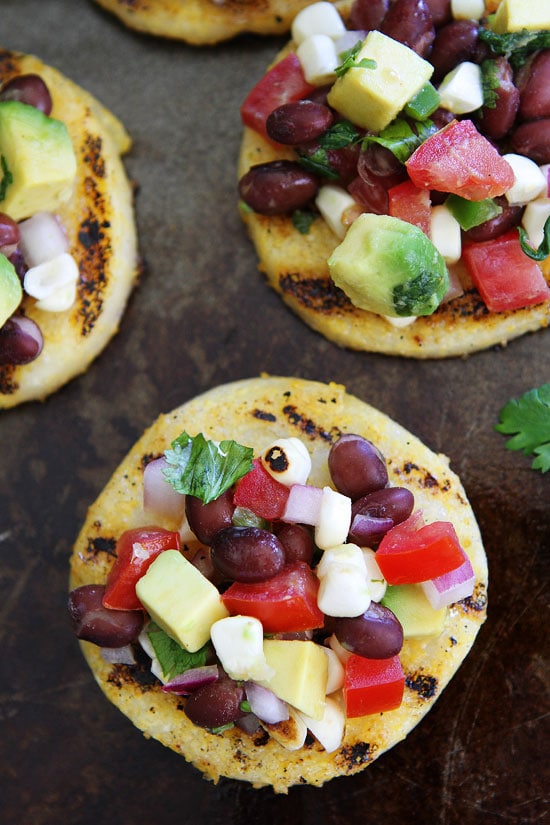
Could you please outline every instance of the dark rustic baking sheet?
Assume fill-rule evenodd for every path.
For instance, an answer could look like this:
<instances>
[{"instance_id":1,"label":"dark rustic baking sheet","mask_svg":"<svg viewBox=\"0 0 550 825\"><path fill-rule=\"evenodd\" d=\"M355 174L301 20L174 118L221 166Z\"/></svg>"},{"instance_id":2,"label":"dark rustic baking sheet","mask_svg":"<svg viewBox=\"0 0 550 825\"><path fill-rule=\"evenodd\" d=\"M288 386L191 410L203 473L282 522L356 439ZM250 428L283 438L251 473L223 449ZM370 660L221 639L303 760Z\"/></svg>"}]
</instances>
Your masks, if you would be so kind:
<instances>
[{"instance_id":1,"label":"dark rustic baking sheet","mask_svg":"<svg viewBox=\"0 0 550 825\"><path fill-rule=\"evenodd\" d=\"M198 49L129 32L96 5L85 0L1 0L1 45L35 53L92 91L124 121L135 142L126 167L139 185L137 211L146 273L128 308L119 335L89 371L47 401L0 413L0 722L0 821L6 825L173 825L242 825L259 822L287 825L426 822L432 825L542 823L548 815L548 733L544 687L548 677L547 555L550 548L550 477L531 471L529 458L504 450L504 438L492 429L507 399L550 380L549 334L541 332L463 360L420 363L340 350L304 326L265 285L236 211L236 162L239 140L239 103L282 41L248 37L214 48ZM412 430L436 450L446 453L465 484L484 537L490 566L489 617L470 656L425 721L399 746L354 778L336 780L321 789L297 787L284 797L228 780L213 786L173 753L146 739L100 694L69 630L66 609L68 557L84 513L130 446L155 417L213 385L262 372L338 381Z\"/></svg>"}]
</instances>

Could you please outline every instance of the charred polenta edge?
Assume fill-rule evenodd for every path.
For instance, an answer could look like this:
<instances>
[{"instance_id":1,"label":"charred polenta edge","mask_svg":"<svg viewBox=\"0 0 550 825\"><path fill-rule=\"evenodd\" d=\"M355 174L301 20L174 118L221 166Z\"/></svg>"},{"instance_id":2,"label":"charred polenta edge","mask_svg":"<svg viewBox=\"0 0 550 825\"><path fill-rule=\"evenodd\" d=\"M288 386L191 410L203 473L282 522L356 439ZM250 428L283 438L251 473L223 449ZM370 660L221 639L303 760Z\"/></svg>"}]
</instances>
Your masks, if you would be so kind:
<instances>
[{"instance_id":1,"label":"charred polenta edge","mask_svg":"<svg viewBox=\"0 0 550 825\"><path fill-rule=\"evenodd\" d=\"M148 658L140 649L136 651L137 666L98 664L99 650L82 642L85 655L102 690L148 737L153 736L192 763L210 780L217 782L221 775L249 781L255 788L270 784L276 792L286 793L291 785L303 783L319 785L336 776L356 774L406 736L436 700L465 657L486 614L486 582L482 579L476 583L474 595L449 608L450 616L442 638L437 640L435 668L417 659L414 651L404 656L405 692L402 709L398 709L400 726L392 722L392 713L358 724L352 719L342 746L334 754L327 754L310 735L300 752L287 752L263 731L249 737L234 730L219 736L197 728L193 739L203 743L199 752L189 753L189 729L181 736L184 699L166 695L150 672ZM231 384L227 387L229 415L250 420L254 427L264 421L268 427L283 421L285 432L330 446L347 427L332 424L331 419L338 420L345 398L342 386L290 381L287 390L281 380L273 387L268 377L265 392L256 378L249 401L231 403ZM428 469L429 460L393 460L391 455L386 455L390 479L397 484L403 483L432 497L453 495L459 512L471 514L471 509L457 477L440 462ZM175 426L187 423L185 405L156 422L144 435L113 477L117 490L128 487L129 495L137 497L141 494L139 482L143 468L167 446ZM114 560L117 536L98 518L91 518L77 547L79 561L89 568L83 578L102 582ZM164 716L162 722L175 729L159 735L139 715L146 706L151 724L167 703L171 725ZM209 407L207 402L200 412L206 422L216 418L222 399L217 393ZM262 759L268 767L275 759L283 761L275 773L261 772ZM360 430L368 437L371 430L365 412L361 411ZM197 423L196 409L190 411L190 432ZM303 384L314 385L315 396L303 390ZM416 439L412 435L410 453L414 459ZM213 753L217 753L225 766L220 770ZM334 409L328 417L321 414L322 408ZM383 732L386 717L390 733ZM166 432L166 444L158 436ZM351 424L350 415L346 410L345 416ZM225 414L222 426L228 426ZM261 393L262 403L255 400ZM392 430L387 437L396 437Z\"/></svg>"}]
</instances>

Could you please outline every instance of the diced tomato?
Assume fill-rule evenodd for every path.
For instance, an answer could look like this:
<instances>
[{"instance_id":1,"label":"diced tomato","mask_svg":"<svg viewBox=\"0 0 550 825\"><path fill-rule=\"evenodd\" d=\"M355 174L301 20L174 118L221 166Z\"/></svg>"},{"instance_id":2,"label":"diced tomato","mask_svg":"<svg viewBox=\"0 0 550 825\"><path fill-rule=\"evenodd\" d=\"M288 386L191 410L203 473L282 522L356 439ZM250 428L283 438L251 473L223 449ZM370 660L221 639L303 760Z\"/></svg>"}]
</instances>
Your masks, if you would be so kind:
<instances>
[{"instance_id":1,"label":"diced tomato","mask_svg":"<svg viewBox=\"0 0 550 825\"><path fill-rule=\"evenodd\" d=\"M454 121L434 134L418 147L406 162L406 166L411 179L416 186L456 194L470 200L479 200L504 194L513 184L515 177L512 168L486 138L480 134L470 120Z\"/></svg>"},{"instance_id":2,"label":"diced tomato","mask_svg":"<svg viewBox=\"0 0 550 825\"><path fill-rule=\"evenodd\" d=\"M417 187L412 181L408 180L388 190L388 214L392 216L417 226L430 238L431 206L430 195L427 189Z\"/></svg>"},{"instance_id":3,"label":"diced tomato","mask_svg":"<svg viewBox=\"0 0 550 825\"><path fill-rule=\"evenodd\" d=\"M273 66L260 80L249 93L241 107L241 117L244 125L255 130L267 138L265 125L267 118L272 111L285 103L299 100L307 96L315 87L308 83L305 79L301 64L296 54L291 53Z\"/></svg>"},{"instance_id":4,"label":"diced tomato","mask_svg":"<svg viewBox=\"0 0 550 825\"><path fill-rule=\"evenodd\" d=\"M317 604L319 581L309 566L301 561L288 565L277 575L268 580L257 583L234 583L222 594L221 598L225 606L232 615L247 615L260 619L265 633L286 632L295 632L322 627L324 623L324 616Z\"/></svg>"},{"instance_id":5,"label":"diced tomato","mask_svg":"<svg viewBox=\"0 0 550 825\"><path fill-rule=\"evenodd\" d=\"M180 538L178 533L154 526L126 530L117 541L116 550L117 558L108 576L103 601L104 606L114 609L128 610L139 609L143 606L136 595L135 586L139 578L143 576L154 559L163 551L169 549L180 550Z\"/></svg>"},{"instance_id":6,"label":"diced tomato","mask_svg":"<svg viewBox=\"0 0 550 825\"><path fill-rule=\"evenodd\" d=\"M464 554L454 527L450 522L433 522L417 529L417 520L414 514L410 518L388 531L382 540L376 553L376 560L383 576L389 584L401 584L416 583L429 580L445 574L459 567L464 562Z\"/></svg>"},{"instance_id":7,"label":"diced tomato","mask_svg":"<svg viewBox=\"0 0 550 825\"><path fill-rule=\"evenodd\" d=\"M289 494L289 487L276 480L265 468L259 459L254 459L252 469L238 481L234 495L234 505L247 508L262 518L270 520L281 518L284 511Z\"/></svg>"},{"instance_id":8,"label":"diced tomato","mask_svg":"<svg viewBox=\"0 0 550 825\"><path fill-rule=\"evenodd\" d=\"M517 230L512 230L495 239L464 246L462 255L474 283L489 311L496 312L517 309L550 300L550 291L539 265L522 251Z\"/></svg>"},{"instance_id":9,"label":"diced tomato","mask_svg":"<svg viewBox=\"0 0 550 825\"><path fill-rule=\"evenodd\" d=\"M398 656L385 659L370 659L353 654L346 660L343 692L347 717L351 718L393 710L401 705L404 689L404 673Z\"/></svg>"}]
</instances>

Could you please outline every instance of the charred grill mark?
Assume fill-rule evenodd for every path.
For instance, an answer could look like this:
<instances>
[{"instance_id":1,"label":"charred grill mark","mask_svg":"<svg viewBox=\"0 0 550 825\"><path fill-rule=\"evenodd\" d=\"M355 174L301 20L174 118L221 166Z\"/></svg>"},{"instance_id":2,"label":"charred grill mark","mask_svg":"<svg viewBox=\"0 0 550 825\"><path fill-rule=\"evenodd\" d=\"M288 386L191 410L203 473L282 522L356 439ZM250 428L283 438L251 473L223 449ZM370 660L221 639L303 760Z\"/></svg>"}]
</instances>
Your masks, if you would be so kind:
<instances>
[{"instance_id":1,"label":"charred grill mark","mask_svg":"<svg viewBox=\"0 0 550 825\"><path fill-rule=\"evenodd\" d=\"M142 456L140 462L140 466L143 473L146 466L153 461L158 459L158 458L162 457L163 453L147 453Z\"/></svg>"},{"instance_id":2,"label":"charred grill mark","mask_svg":"<svg viewBox=\"0 0 550 825\"><path fill-rule=\"evenodd\" d=\"M275 422L277 420L275 415L272 413L258 409L252 410L252 416L257 419L271 422Z\"/></svg>"},{"instance_id":3,"label":"charred grill mark","mask_svg":"<svg viewBox=\"0 0 550 825\"><path fill-rule=\"evenodd\" d=\"M434 697L438 688L438 681L436 677L427 674L417 673L418 674L407 675L405 679L405 685L410 689L416 692L423 699L429 699Z\"/></svg>"},{"instance_id":4,"label":"charred grill mark","mask_svg":"<svg viewBox=\"0 0 550 825\"><path fill-rule=\"evenodd\" d=\"M487 603L487 595L485 585L481 583L477 583L474 589L474 593L470 596L458 602L459 604L465 612L472 612L477 613L482 612L485 610Z\"/></svg>"},{"instance_id":5,"label":"charred grill mark","mask_svg":"<svg viewBox=\"0 0 550 825\"><path fill-rule=\"evenodd\" d=\"M289 404L284 406L282 411L290 424L296 427L303 433L312 439L319 438L327 442L331 443L341 435L341 431L335 426L328 432L302 413L300 413L294 405Z\"/></svg>"},{"instance_id":6,"label":"charred grill mark","mask_svg":"<svg viewBox=\"0 0 550 825\"><path fill-rule=\"evenodd\" d=\"M298 272L279 275L279 286L283 294L295 298L300 304L309 309L322 313L333 313L337 310L344 312L353 312L354 308L350 301L343 291L334 285L330 279L324 278L301 278Z\"/></svg>"},{"instance_id":7,"label":"charred grill mark","mask_svg":"<svg viewBox=\"0 0 550 825\"><path fill-rule=\"evenodd\" d=\"M111 556L116 557L116 538L107 538L99 536L97 537L88 539L86 550L87 555L95 557L100 553L106 553Z\"/></svg>"},{"instance_id":8,"label":"charred grill mark","mask_svg":"<svg viewBox=\"0 0 550 825\"><path fill-rule=\"evenodd\" d=\"M16 392L19 386L17 382L14 379L15 365L5 365L0 368L0 393L4 395L10 395Z\"/></svg>"},{"instance_id":9,"label":"charred grill mark","mask_svg":"<svg viewBox=\"0 0 550 825\"><path fill-rule=\"evenodd\" d=\"M256 733L252 736L253 744L257 747L263 747L269 742L271 738L266 730L262 728Z\"/></svg>"},{"instance_id":10,"label":"charred grill mark","mask_svg":"<svg viewBox=\"0 0 550 825\"><path fill-rule=\"evenodd\" d=\"M403 474L410 475L413 473L418 473L419 477L418 482L421 486L427 489L432 489L439 488L442 492L446 492L451 489L451 485L450 478L439 480L428 471L420 467L416 464L412 462L406 462L403 466L402 470L398 467L394 467L394 474L399 475Z\"/></svg>"},{"instance_id":11,"label":"charred grill mark","mask_svg":"<svg viewBox=\"0 0 550 825\"><path fill-rule=\"evenodd\" d=\"M373 759L373 749L369 743L363 742L357 742L357 743L343 748L341 752L342 761L347 765L350 770L358 766L366 764Z\"/></svg>"}]
</instances>

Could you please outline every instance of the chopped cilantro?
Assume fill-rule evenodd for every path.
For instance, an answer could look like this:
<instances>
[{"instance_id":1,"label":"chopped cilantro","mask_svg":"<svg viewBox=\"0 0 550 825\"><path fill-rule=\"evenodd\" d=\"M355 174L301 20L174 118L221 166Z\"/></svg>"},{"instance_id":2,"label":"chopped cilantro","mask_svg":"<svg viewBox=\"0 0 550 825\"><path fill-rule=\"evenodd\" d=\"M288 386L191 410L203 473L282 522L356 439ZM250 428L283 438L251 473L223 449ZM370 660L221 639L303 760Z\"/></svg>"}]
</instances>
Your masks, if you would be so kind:
<instances>
[{"instance_id":1,"label":"chopped cilantro","mask_svg":"<svg viewBox=\"0 0 550 825\"><path fill-rule=\"evenodd\" d=\"M550 217L548 217L545 222L543 230L543 238L537 250L530 245L527 233L522 227L518 226L521 247L523 251L527 256L536 261L543 261L550 253Z\"/></svg>"},{"instance_id":2,"label":"chopped cilantro","mask_svg":"<svg viewBox=\"0 0 550 825\"><path fill-rule=\"evenodd\" d=\"M209 642L196 652L192 653L184 649L158 626L151 621L147 629L147 634L160 664L164 677L170 679L192 668L205 666L209 649Z\"/></svg>"},{"instance_id":3,"label":"chopped cilantro","mask_svg":"<svg viewBox=\"0 0 550 825\"><path fill-rule=\"evenodd\" d=\"M442 277L441 273L424 270L417 276L402 283L396 284L393 289L393 305L396 313L400 316L425 315L434 312L438 305L437 291L441 288Z\"/></svg>"},{"instance_id":4,"label":"chopped cilantro","mask_svg":"<svg viewBox=\"0 0 550 825\"><path fill-rule=\"evenodd\" d=\"M518 399L511 399L500 411L499 423L494 427L498 432L514 436L505 443L508 450L521 450L526 455L536 455L530 467L544 473L550 470L550 382L538 388L532 389L525 393Z\"/></svg>"},{"instance_id":5,"label":"chopped cilantro","mask_svg":"<svg viewBox=\"0 0 550 825\"><path fill-rule=\"evenodd\" d=\"M550 47L550 30L531 31L524 29L518 32L499 34L485 28L480 28L478 35L479 39L487 44L494 54L504 56L510 63L513 69L517 69L523 65L531 54L538 50Z\"/></svg>"},{"instance_id":6,"label":"chopped cilantro","mask_svg":"<svg viewBox=\"0 0 550 825\"><path fill-rule=\"evenodd\" d=\"M348 121L343 120L336 123L332 126L318 138L318 148L311 154L299 152L298 162L305 168L317 175L330 179L336 179L340 176L331 166L328 150L340 149L353 144L360 139L359 131Z\"/></svg>"},{"instance_id":7,"label":"chopped cilantro","mask_svg":"<svg viewBox=\"0 0 550 825\"><path fill-rule=\"evenodd\" d=\"M319 217L317 213L310 211L300 210L296 209L292 214L292 221L293 225L300 233L305 235L308 234L312 223Z\"/></svg>"},{"instance_id":8,"label":"chopped cilantro","mask_svg":"<svg viewBox=\"0 0 550 825\"><path fill-rule=\"evenodd\" d=\"M377 143L390 150L401 163L405 163L412 154L424 141L438 130L432 120L416 121L412 125L405 119L397 118L377 135L368 135L363 140L363 148L370 143Z\"/></svg>"},{"instance_id":9,"label":"chopped cilantro","mask_svg":"<svg viewBox=\"0 0 550 825\"><path fill-rule=\"evenodd\" d=\"M235 441L227 440L219 442L206 440L201 433L193 437L184 432L170 444L172 448L164 452L169 466L163 471L167 480L178 493L194 495L207 503L219 497L252 468L253 449L240 445Z\"/></svg>"},{"instance_id":10,"label":"chopped cilantro","mask_svg":"<svg viewBox=\"0 0 550 825\"><path fill-rule=\"evenodd\" d=\"M483 106L490 108L495 108L497 104L497 90L500 86L500 81L497 69L497 64L495 60L487 59L482 62L481 67L481 77L483 97Z\"/></svg>"},{"instance_id":11,"label":"chopped cilantro","mask_svg":"<svg viewBox=\"0 0 550 825\"><path fill-rule=\"evenodd\" d=\"M8 187L13 183L13 176L11 172L8 167L6 159L4 155L2 155L0 160L0 164L3 175L2 179L0 183L0 201L3 201L5 199Z\"/></svg>"},{"instance_id":12,"label":"chopped cilantro","mask_svg":"<svg viewBox=\"0 0 550 825\"><path fill-rule=\"evenodd\" d=\"M375 60L368 58L364 58L358 62L356 60L358 54L362 47L363 43L362 41L358 41L353 47L339 55L342 62L335 70L336 77L341 77L347 73L351 68L360 68L375 69L377 64Z\"/></svg>"}]
</instances>

